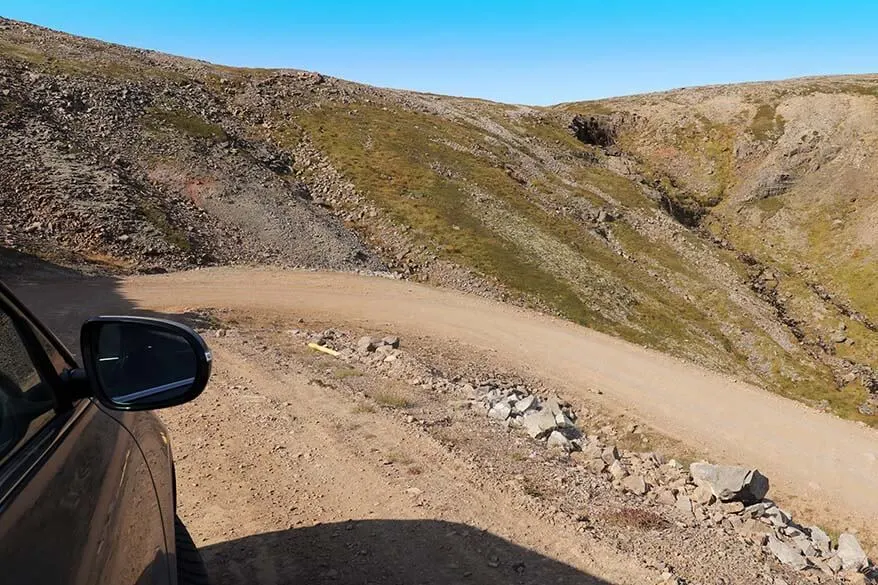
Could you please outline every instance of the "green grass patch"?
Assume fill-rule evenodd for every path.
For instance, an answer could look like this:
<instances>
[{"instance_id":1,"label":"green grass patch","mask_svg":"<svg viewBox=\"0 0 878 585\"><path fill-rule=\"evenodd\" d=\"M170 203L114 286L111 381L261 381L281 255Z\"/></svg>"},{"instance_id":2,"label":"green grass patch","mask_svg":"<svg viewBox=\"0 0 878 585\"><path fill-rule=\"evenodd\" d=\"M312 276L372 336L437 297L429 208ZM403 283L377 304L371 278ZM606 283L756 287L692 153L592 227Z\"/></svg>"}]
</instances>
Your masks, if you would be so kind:
<instances>
[{"instance_id":1,"label":"green grass patch","mask_svg":"<svg viewBox=\"0 0 878 585\"><path fill-rule=\"evenodd\" d=\"M571 102L562 103L552 107L558 109L584 115L606 115L614 113L617 110L605 102L597 100L598 101Z\"/></svg>"},{"instance_id":2,"label":"green grass patch","mask_svg":"<svg viewBox=\"0 0 878 585\"><path fill-rule=\"evenodd\" d=\"M172 129L199 139L208 139L220 142L227 140L227 135L221 126L211 123L196 115L178 110L172 111L155 108L148 110L146 117L147 126L153 130L166 129Z\"/></svg>"},{"instance_id":3,"label":"green grass patch","mask_svg":"<svg viewBox=\"0 0 878 585\"><path fill-rule=\"evenodd\" d=\"M191 252L191 244L184 231L172 225L168 219L166 213L159 208L148 203L139 203L138 210L145 220L158 229L163 235L166 241L185 252Z\"/></svg>"},{"instance_id":4,"label":"green grass patch","mask_svg":"<svg viewBox=\"0 0 878 585\"><path fill-rule=\"evenodd\" d=\"M779 197L775 196L776 197L770 197L759 199L755 202L755 206L769 218L772 217L784 207L783 203Z\"/></svg>"},{"instance_id":5,"label":"green grass patch","mask_svg":"<svg viewBox=\"0 0 878 585\"><path fill-rule=\"evenodd\" d=\"M776 112L776 104L760 104L749 127L750 131L756 140L761 141L775 140L783 134L785 122L784 118Z\"/></svg>"},{"instance_id":6,"label":"green grass patch","mask_svg":"<svg viewBox=\"0 0 878 585\"><path fill-rule=\"evenodd\" d=\"M521 132L526 135L535 137L548 144L556 148L560 147L565 148L573 152L584 152L591 149L578 140L570 130L562 125L556 119L549 117L544 118L534 117L523 117L518 120L517 124Z\"/></svg>"},{"instance_id":7,"label":"green grass patch","mask_svg":"<svg viewBox=\"0 0 878 585\"><path fill-rule=\"evenodd\" d=\"M45 54L41 52L24 45L12 43L4 40L0 40L0 55L16 60L38 65L44 64L46 60Z\"/></svg>"},{"instance_id":8,"label":"green grass patch","mask_svg":"<svg viewBox=\"0 0 878 585\"><path fill-rule=\"evenodd\" d=\"M363 373L355 368L346 366L344 367L338 367L332 370L332 377L339 380L342 380L353 377L359 377L363 376Z\"/></svg>"},{"instance_id":9,"label":"green grass patch","mask_svg":"<svg viewBox=\"0 0 878 585\"><path fill-rule=\"evenodd\" d=\"M401 392L387 389L374 392L371 397L378 405L396 409L407 409L415 406L415 402L407 395Z\"/></svg>"},{"instance_id":10,"label":"green grass patch","mask_svg":"<svg viewBox=\"0 0 878 585\"><path fill-rule=\"evenodd\" d=\"M653 203L643 194L639 186L631 180L600 167L585 167L576 171L575 180L586 185L592 185L616 199L623 205L633 208L643 208L654 207Z\"/></svg>"}]
</instances>

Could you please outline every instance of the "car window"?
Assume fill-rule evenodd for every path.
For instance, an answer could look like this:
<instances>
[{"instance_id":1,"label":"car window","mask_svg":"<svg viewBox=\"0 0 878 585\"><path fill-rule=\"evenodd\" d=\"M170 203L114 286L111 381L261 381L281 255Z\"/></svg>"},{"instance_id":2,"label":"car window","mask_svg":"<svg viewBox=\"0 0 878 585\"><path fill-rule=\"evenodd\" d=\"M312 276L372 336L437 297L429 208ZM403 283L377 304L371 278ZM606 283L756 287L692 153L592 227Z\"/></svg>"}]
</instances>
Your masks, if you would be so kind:
<instances>
[{"instance_id":1,"label":"car window","mask_svg":"<svg viewBox=\"0 0 878 585\"><path fill-rule=\"evenodd\" d=\"M30 356L14 321L4 310L0 309L0 462L50 420L53 416L54 398L51 386L41 377Z\"/></svg>"}]
</instances>

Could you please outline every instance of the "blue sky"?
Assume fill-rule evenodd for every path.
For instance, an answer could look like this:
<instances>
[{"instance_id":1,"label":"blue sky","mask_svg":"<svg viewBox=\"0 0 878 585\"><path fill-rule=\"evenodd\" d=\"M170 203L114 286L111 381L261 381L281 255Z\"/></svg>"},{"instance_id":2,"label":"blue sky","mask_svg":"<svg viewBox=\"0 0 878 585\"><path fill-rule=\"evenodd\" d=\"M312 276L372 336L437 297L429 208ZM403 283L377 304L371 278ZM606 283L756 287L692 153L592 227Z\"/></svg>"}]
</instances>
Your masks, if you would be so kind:
<instances>
[{"instance_id":1,"label":"blue sky","mask_svg":"<svg viewBox=\"0 0 878 585\"><path fill-rule=\"evenodd\" d=\"M369 84L540 105L697 85L821 74L878 72L878 3L874 0L823 2L805 0L751 1L604 1L482 2L461 0L354 3L336 1L296 2L201 0L100 1L96 0L2 0L0 14L76 34L238 66L289 67L313 70Z\"/></svg>"}]
</instances>

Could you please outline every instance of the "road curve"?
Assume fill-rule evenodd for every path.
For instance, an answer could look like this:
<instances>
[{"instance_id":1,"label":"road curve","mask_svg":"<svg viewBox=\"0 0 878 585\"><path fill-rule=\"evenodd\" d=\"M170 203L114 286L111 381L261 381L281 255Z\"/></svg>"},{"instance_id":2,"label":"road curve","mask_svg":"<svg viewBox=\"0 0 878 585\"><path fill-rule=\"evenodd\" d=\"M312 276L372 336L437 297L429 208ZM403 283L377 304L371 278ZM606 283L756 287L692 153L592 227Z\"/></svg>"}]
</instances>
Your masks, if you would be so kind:
<instances>
[{"instance_id":1,"label":"road curve","mask_svg":"<svg viewBox=\"0 0 878 585\"><path fill-rule=\"evenodd\" d=\"M772 492L795 509L809 511L809 519L863 526L878 521L878 462L878 433L691 364L564 321L471 296L402 281L345 274L305 272L262 268L219 268L161 275L139 276L116 281L25 283L15 288L39 315L60 326L70 326L86 315L137 308L170 312L199 307L226 307L285 312L338 322L465 343L496 352L503 360L558 384L571 399L587 402L602 400L615 409L623 408L661 432L711 454L715 460L757 466L773 480ZM587 391L589 387L603 390L601 397Z\"/></svg>"}]
</instances>

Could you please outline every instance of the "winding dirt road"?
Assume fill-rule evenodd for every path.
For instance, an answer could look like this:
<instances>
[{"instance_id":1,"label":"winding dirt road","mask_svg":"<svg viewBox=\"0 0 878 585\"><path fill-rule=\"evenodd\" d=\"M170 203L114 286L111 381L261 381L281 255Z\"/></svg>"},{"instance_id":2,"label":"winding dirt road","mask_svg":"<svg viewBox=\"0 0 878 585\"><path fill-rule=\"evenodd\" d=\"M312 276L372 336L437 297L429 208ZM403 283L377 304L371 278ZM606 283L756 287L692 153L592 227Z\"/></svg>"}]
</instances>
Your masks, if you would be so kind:
<instances>
[{"instance_id":1,"label":"winding dirt road","mask_svg":"<svg viewBox=\"0 0 878 585\"><path fill-rule=\"evenodd\" d=\"M261 269L221 268L163 275L140 276L113 282L64 283L53 286L21 284L16 288L37 312L54 323L71 324L90 314L138 309L175 313L200 307L247 309L290 314L432 338L494 352L498 362L554 383L572 400L584 403L599 401L607 408L627 411L660 432L710 454L716 460L757 466L772 479L772 494L790 507L808 514L809 519L863 526L878 520L878 434L870 429L817 412L784 398L681 361L560 320L478 298L401 281L352 275ZM590 387L602 390L601 396L589 391Z\"/></svg>"}]
</instances>

